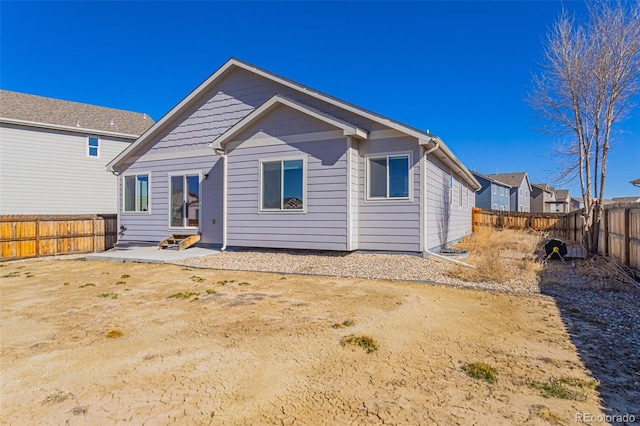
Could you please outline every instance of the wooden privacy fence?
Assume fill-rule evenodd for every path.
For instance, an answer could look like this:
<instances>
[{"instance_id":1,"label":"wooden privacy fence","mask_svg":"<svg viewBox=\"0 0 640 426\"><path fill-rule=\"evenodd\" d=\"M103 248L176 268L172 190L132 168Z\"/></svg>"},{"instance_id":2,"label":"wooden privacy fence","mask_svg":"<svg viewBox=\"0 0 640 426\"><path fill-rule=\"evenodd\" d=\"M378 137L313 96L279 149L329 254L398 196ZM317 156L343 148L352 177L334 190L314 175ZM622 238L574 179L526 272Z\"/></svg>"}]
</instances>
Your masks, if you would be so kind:
<instances>
[{"instance_id":1,"label":"wooden privacy fence","mask_svg":"<svg viewBox=\"0 0 640 426\"><path fill-rule=\"evenodd\" d=\"M640 271L640 203L620 203L605 205L604 214L598 234L598 253L616 258L632 269ZM490 211L474 208L472 215L472 225L474 233L480 226L487 226L499 228L529 229L543 231L549 231L551 235L573 242L582 243L584 230L583 209L567 213L525 213Z\"/></svg>"},{"instance_id":2,"label":"wooden privacy fence","mask_svg":"<svg viewBox=\"0 0 640 426\"><path fill-rule=\"evenodd\" d=\"M604 214L598 234L598 254L610 256L619 260L627 266L640 272L640 203L619 203L604 206ZM567 239L577 242L582 242L583 236L582 220L583 209L568 213L566 217L568 228Z\"/></svg>"},{"instance_id":3,"label":"wooden privacy fence","mask_svg":"<svg viewBox=\"0 0 640 426\"><path fill-rule=\"evenodd\" d=\"M481 226L488 226L496 228L531 229L541 231L564 231L564 225L563 220L565 213L528 213L488 210L483 210L475 207L472 212L472 227L474 232Z\"/></svg>"},{"instance_id":4,"label":"wooden privacy fence","mask_svg":"<svg viewBox=\"0 0 640 426\"><path fill-rule=\"evenodd\" d=\"M97 215L0 215L0 261L54 255L95 252L102 251L112 248L117 240L117 214L100 214Z\"/></svg>"}]
</instances>

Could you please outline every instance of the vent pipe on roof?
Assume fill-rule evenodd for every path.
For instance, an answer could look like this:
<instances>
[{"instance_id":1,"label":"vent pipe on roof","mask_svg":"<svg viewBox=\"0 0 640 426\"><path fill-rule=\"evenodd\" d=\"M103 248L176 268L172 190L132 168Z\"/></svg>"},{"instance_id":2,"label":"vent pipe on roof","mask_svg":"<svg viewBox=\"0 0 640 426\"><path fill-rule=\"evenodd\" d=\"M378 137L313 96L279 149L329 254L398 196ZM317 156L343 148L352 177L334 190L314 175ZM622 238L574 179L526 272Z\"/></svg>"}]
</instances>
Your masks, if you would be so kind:
<instances>
[{"instance_id":1,"label":"vent pipe on roof","mask_svg":"<svg viewBox=\"0 0 640 426\"><path fill-rule=\"evenodd\" d=\"M80 121L78 118L76 125L74 126L78 127L81 127L80 122Z\"/></svg>"}]
</instances>

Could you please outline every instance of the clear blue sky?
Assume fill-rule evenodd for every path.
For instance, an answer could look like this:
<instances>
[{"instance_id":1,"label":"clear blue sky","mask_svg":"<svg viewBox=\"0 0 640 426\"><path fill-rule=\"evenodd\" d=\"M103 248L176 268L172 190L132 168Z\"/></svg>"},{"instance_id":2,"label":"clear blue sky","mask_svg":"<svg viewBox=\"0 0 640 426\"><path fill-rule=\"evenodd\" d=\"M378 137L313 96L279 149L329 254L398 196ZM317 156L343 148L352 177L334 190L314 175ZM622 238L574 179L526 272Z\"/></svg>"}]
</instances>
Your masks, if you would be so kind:
<instances>
[{"instance_id":1,"label":"clear blue sky","mask_svg":"<svg viewBox=\"0 0 640 426\"><path fill-rule=\"evenodd\" d=\"M527 171L532 181L554 183L559 158L554 153L555 137L538 133L533 111L523 100L537 65L541 60L544 36L562 8L560 1L386 2L0 2L1 45L0 86L4 89L148 113L156 121L232 56L370 110L439 136L468 167L485 173ZM623 123L610 155L606 197L640 195L640 189L632 187L628 181L640 177L640 110ZM567 9L581 13L585 7L582 2L566 1ZM574 196L580 196L578 182L566 185Z\"/></svg>"}]
</instances>

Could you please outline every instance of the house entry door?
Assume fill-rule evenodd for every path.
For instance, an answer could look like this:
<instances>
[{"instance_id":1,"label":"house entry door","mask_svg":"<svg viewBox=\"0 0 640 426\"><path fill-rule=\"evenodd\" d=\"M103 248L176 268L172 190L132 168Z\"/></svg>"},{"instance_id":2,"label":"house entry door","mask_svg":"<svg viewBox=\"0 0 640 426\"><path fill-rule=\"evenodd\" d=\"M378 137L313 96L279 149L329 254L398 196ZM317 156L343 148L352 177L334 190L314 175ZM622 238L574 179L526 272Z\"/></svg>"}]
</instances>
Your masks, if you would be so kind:
<instances>
[{"instance_id":1,"label":"house entry door","mask_svg":"<svg viewBox=\"0 0 640 426\"><path fill-rule=\"evenodd\" d=\"M199 228L200 198L200 179L198 174L190 175L175 175L171 176L171 208L170 227Z\"/></svg>"}]
</instances>

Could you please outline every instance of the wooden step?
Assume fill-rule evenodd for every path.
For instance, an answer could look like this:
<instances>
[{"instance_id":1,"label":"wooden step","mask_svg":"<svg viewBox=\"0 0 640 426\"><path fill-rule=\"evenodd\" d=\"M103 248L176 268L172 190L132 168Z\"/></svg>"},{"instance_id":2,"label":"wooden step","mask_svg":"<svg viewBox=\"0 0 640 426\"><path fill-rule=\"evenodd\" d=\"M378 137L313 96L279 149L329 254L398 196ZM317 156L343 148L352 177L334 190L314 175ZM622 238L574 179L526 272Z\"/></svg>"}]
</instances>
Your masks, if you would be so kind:
<instances>
[{"instance_id":1,"label":"wooden step","mask_svg":"<svg viewBox=\"0 0 640 426\"><path fill-rule=\"evenodd\" d=\"M192 235L188 235L174 234L166 239L160 242L160 249L176 249L179 251L190 247L198 242L201 238L200 234Z\"/></svg>"}]
</instances>

